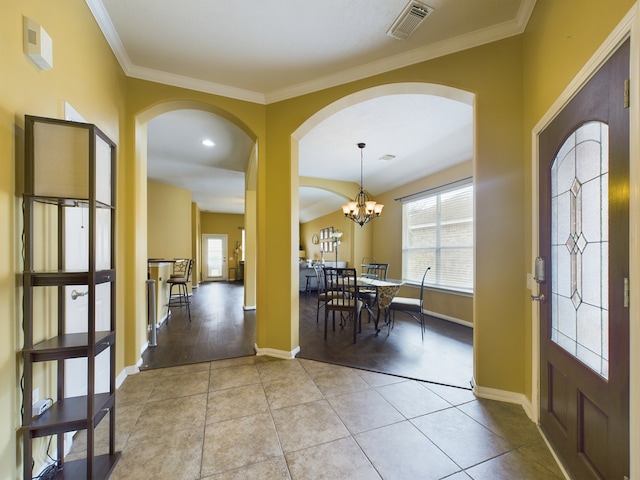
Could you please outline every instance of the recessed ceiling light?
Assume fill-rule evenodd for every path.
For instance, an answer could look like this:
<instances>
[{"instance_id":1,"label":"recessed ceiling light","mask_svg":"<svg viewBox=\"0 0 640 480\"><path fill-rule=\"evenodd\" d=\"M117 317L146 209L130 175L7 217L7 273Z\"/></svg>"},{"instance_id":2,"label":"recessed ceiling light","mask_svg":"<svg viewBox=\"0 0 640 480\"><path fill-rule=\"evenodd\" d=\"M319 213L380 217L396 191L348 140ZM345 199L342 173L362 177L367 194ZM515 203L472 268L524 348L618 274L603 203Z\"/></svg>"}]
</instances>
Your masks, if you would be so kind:
<instances>
[{"instance_id":1,"label":"recessed ceiling light","mask_svg":"<svg viewBox=\"0 0 640 480\"><path fill-rule=\"evenodd\" d=\"M395 158L395 155L389 154L387 154L380 157L380 160L384 160L387 161L391 160Z\"/></svg>"},{"instance_id":2,"label":"recessed ceiling light","mask_svg":"<svg viewBox=\"0 0 640 480\"><path fill-rule=\"evenodd\" d=\"M202 142L202 144L208 147L213 147L215 144L212 140L208 139L204 139Z\"/></svg>"}]
</instances>

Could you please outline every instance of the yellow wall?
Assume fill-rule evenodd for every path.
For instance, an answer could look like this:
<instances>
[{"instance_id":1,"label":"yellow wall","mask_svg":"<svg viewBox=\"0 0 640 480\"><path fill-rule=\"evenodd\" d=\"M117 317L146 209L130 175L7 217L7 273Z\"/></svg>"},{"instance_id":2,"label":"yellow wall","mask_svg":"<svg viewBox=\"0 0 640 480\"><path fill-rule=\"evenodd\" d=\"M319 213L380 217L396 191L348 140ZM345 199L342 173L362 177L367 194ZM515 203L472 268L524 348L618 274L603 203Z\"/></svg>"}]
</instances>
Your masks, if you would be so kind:
<instances>
[{"instance_id":1,"label":"yellow wall","mask_svg":"<svg viewBox=\"0 0 640 480\"><path fill-rule=\"evenodd\" d=\"M147 253L149 258L161 258L165 259L184 258L193 258L192 243L192 210L191 191L156 181L148 180L147 185L148 202L147 207Z\"/></svg>"},{"instance_id":2,"label":"yellow wall","mask_svg":"<svg viewBox=\"0 0 640 480\"><path fill-rule=\"evenodd\" d=\"M341 211L336 211L300 225L300 243L306 251L306 258L317 261L321 261L321 255L322 239L319 244L313 245L312 238L314 234L320 235L320 230L331 227L343 233L338 246L338 261L346 261L349 267L354 268L359 268L360 261L355 262L352 255L354 238L353 233L353 222L345 218ZM324 261L336 262L336 251L324 251Z\"/></svg>"},{"instance_id":3,"label":"yellow wall","mask_svg":"<svg viewBox=\"0 0 640 480\"><path fill-rule=\"evenodd\" d=\"M13 162L23 156L23 119L25 114L63 118L63 102L68 101L87 121L97 124L118 146L118 183L121 187L125 182L123 153L126 148L124 131L126 80L115 58L85 4L76 0L3 0L0 4L0 130L0 224L4 226L0 230L0 308L6 319L0 328L0 472L0 478L20 478L21 459L20 450L16 445L17 433L21 420L19 415L21 398L19 387L20 365L16 365L17 352L22 348L21 321L21 295L15 288L17 272L21 272L21 214L14 186L16 172ZM23 14L42 25L53 40L54 69L39 71L23 53ZM117 291L118 344L116 369L119 373L124 367L125 336L123 327L126 317L124 308L127 280L119 276ZM117 209L117 269L123 269L128 241L124 227L127 213L125 209ZM119 206L123 205L123 191L119 187L117 199ZM41 457L45 452L34 452Z\"/></svg>"},{"instance_id":4,"label":"yellow wall","mask_svg":"<svg viewBox=\"0 0 640 480\"><path fill-rule=\"evenodd\" d=\"M236 256L235 250L237 241L241 246L242 238L242 230L244 227L244 215L234 214L229 214L205 212L201 212L201 234L218 234L227 235L227 245L228 249L227 256L227 264L228 268L236 268ZM242 260L240 252L240 257L237 261ZM235 274L231 272L231 277Z\"/></svg>"},{"instance_id":5,"label":"yellow wall","mask_svg":"<svg viewBox=\"0 0 640 480\"><path fill-rule=\"evenodd\" d=\"M15 478L21 460L16 444L20 407L18 352L22 345L20 329L20 292L15 289L16 272L20 271L20 209L14 186L14 159L22 157L23 114L62 117L62 102L66 100L89 121L98 124L118 145L117 267L118 271L118 347L117 372L137 362L144 337L146 260L147 256L146 191L146 122L168 102L190 101L232 120L257 141L256 223L257 277L257 346L287 352L298 346L296 264L299 230L297 211L297 145L290 135L320 109L339 99L366 88L398 82L428 82L456 87L476 94L476 155L473 173L476 185L476 293L474 301L476 383L481 386L531 395L531 313L525 274L531 270L530 131L633 3L629 0L608 1L606 9L596 2L577 0L538 0L526 34L300 97L266 106L134 79L126 79L84 2L77 0L3 0L0 4L0 200L0 239L0 310L16 321L3 323L0 332L0 478ZM43 72L36 69L22 53L22 14L42 24L54 41L54 69ZM377 240L392 203L385 201L385 215L373 223L373 255L384 256L386 240ZM292 276L282 275L273 283L273 273L290 263ZM358 248L354 239L352 256L357 259L367 247Z\"/></svg>"}]
</instances>

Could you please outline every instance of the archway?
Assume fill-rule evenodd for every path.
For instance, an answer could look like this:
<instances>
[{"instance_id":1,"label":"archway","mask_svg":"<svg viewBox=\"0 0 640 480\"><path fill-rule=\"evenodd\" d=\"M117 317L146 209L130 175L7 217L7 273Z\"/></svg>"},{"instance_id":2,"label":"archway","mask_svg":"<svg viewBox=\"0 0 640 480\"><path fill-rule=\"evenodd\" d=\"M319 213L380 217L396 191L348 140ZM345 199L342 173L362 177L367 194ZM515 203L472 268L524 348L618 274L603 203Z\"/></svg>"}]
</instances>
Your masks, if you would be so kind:
<instances>
[{"instance_id":1,"label":"archway","mask_svg":"<svg viewBox=\"0 0 640 480\"><path fill-rule=\"evenodd\" d=\"M126 293L128 301L135 303L135 311L140 312L145 310L145 300L144 283L140 278L146 278L147 256L147 125L153 119L166 113L181 110L196 110L210 113L225 119L239 128L254 143L245 172L245 237L250 248L245 249L245 274L244 305L245 309L255 308L256 282L256 213L256 190L257 136L247 125L224 109L204 102L189 100L174 100L156 104L144 109L134 116L136 168L134 177L128 179L127 191L135 193L130 197L137 199L130 207L133 211L128 217L129 226L136 232L137 248L130 253L130 259L126 267L132 278L136 278L135 287ZM133 339L127 345L127 363L131 365L137 362L146 348L147 332L146 315L137 314L135 322L129 322L127 326L127 339ZM198 257L199 231L191 231L192 236L197 235L193 250L194 257Z\"/></svg>"},{"instance_id":2,"label":"archway","mask_svg":"<svg viewBox=\"0 0 640 480\"><path fill-rule=\"evenodd\" d=\"M413 187L407 185L408 190L401 191L405 185L392 185L388 187L387 196L379 185L374 197L378 201L381 195L389 216L395 217L393 228L398 234L394 236L395 245L386 239L391 237L379 231L389 228L384 211L381 220L376 220L362 229L346 219L338 228L347 231L347 241L341 251L340 260L344 260L342 251L351 249L349 265L359 268L363 255L370 255L374 248L373 244L386 242L385 248L390 247L398 251L391 257L391 265L395 268L392 278L399 278L403 274L401 248L401 202L396 202L394 197L404 196L404 192L413 193L432 186L440 186L447 183L446 175L459 175L456 180L473 176L474 155L473 112L475 97L471 93L446 86L420 83L386 85L376 87L352 94L329 105L312 116L295 131L292 137L292 152L300 151L299 161L305 153L302 149L309 144L304 139L311 134L313 130L333 116L339 116L344 110L351 109L361 103L375 104L377 99L384 98L397 98L399 102L403 104L406 112L407 101L400 102L402 98L435 97L445 100L435 104L446 107L447 102L464 105L469 119L469 128L462 132L466 137L468 156L464 166L455 170L455 172L444 173L431 169L425 160L411 175L406 177L405 183L410 184L413 180L430 177L426 182L413 182ZM358 186L350 182L337 182L323 178L311 178L307 176L298 178L299 187L311 187L328 190L340 196L341 203L358 192ZM349 133L346 139L334 134L339 130L333 129L335 141L355 145L356 141L372 139L363 135L369 131L360 124L366 121L363 116L363 122L354 121L352 124L340 123L358 136L352 140L348 140L355 134ZM473 296L467 295L466 302L468 315L447 317L447 311L439 309L440 305L431 306L441 319L452 321L469 319L467 323L459 322L466 326L472 325L473 315ZM308 249L312 231L318 227L317 223L312 227L301 225L301 244ZM465 384L468 389L472 375L473 354L469 350L468 374ZM323 221L340 222L340 204L335 209L335 215L327 215ZM419 134L428 137L431 131L426 123ZM378 248L375 257L389 255L385 249ZM300 163L298 170L301 175L305 175L305 170ZM449 170L454 170L455 161L450 161ZM369 236L374 240L357 238L362 235ZM442 110L443 123L447 119L446 112ZM440 157L441 163L444 164L448 157ZM473 330L468 329L470 344ZM427 187L415 188L424 183ZM373 170L377 167L369 163ZM304 345L301 340L301 347L304 351ZM374 164L378 156L374 155ZM303 320L301 312L300 325ZM365 180L365 188L369 182ZM334 142L334 137L328 140ZM388 261L389 257L382 260ZM300 304L304 305L301 298ZM344 162L348 162L348 156ZM363 342L367 341L365 336Z\"/></svg>"}]
</instances>

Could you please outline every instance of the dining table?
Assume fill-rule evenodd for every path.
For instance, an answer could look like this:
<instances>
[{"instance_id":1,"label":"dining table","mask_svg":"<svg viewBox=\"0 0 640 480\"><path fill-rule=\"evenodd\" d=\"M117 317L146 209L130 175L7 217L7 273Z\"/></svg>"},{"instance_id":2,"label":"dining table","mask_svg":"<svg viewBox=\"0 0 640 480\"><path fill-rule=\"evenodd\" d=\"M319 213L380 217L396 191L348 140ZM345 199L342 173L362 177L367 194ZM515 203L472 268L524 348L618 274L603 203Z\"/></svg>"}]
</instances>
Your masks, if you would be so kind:
<instances>
[{"instance_id":1,"label":"dining table","mask_svg":"<svg viewBox=\"0 0 640 480\"><path fill-rule=\"evenodd\" d=\"M385 325L389 320L389 307L393 299L397 294L404 283L402 280L392 279L380 280L378 279L360 276L356 280L359 288L365 287L375 291L375 300L373 304L377 306L377 312L375 315L371 309L372 305L365 303L365 307L374 319L376 335L380 332L379 324L381 312L384 312L384 317Z\"/></svg>"}]
</instances>

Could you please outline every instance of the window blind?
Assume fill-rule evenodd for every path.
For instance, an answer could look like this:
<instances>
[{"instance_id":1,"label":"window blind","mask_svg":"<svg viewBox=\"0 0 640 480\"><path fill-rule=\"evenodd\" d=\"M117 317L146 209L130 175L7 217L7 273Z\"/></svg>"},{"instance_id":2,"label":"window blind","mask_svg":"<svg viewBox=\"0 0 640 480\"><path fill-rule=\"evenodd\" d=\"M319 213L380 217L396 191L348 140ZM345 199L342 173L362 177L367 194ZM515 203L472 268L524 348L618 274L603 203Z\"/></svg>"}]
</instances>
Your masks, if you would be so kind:
<instances>
[{"instance_id":1,"label":"window blind","mask_svg":"<svg viewBox=\"0 0 640 480\"><path fill-rule=\"evenodd\" d=\"M415 199L407 200L403 203L403 280L419 284L426 267L432 267L424 283L437 287L468 292L473 291L473 184L468 184Z\"/></svg>"}]
</instances>

